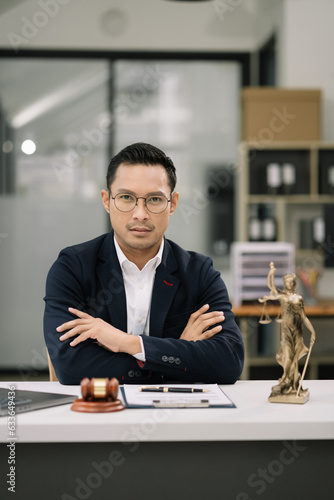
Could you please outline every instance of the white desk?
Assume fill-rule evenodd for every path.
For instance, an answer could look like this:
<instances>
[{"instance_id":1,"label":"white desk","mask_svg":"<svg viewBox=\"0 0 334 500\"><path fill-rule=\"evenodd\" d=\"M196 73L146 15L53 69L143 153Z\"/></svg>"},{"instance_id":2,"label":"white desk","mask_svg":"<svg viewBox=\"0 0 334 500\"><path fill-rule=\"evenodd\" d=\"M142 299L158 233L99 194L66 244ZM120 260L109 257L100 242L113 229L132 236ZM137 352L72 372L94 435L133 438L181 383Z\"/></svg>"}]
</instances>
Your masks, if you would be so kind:
<instances>
[{"instance_id":1,"label":"white desk","mask_svg":"<svg viewBox=\"0 0 334 500\"><path fill-rule=\"evenodd\" d=\"M307 381L303 384L304 388L309 387L311 400L304 405L286 405L269 403L267 399L274 381L239 381L234 385L221 386L236 405L237 409L153 409L129 410L108 414L84 414L71 411L70 404L17 415L19 442L121 442L125 440L138 440L137 436L131 436L130 430L133 426L142 427L145 441L226 441L304 439L334 439L334 381ZM80 386L64 386L56 382L19 382L13 384L19 389L31 389L39 391L64 393L80 395ZM0 442L6 441L6 418L0 418ZM0 387L8 387L8 383L1 382Z\"/></svg>"},{"instance_id":2,"label":"white desk","mask_svg":"<svg viewBox=\"0 0 334 500\"><path fill-rule=\"evenodd\" d=\"M302 385L310 389L310 401L303 405L290 405L274 404L267 401L271 387L277 381L239 381L234 385L221 387L236 405L237 409L157 409L127 410L110 414L84 414L70 411L70 404L23 414L17 416L17 434L18 480L24 482L25 494L22 498L61 499L66 492L65 500L76 498L120 498L171 499L175 488L174 499L183 498L218 500L250 500L255 498L277 500L291 488L289 499L295 490L295 499L312 500L319 498L319 492L333 490L334 426L334 381L307 381ZM13 382L17 389L29 389L80 395L79 386L63 386L56 382ZM0 420L1 464L6 463L7 451L7 419L3 416ZM112 461L113 453L122 460L105 479L102 472L97 472L93 465ZM35 470L48 492L47 496L33 497L35 491L31 478ZM8 387L11 383L1 382L0 387ZM120 496L110 495L111 491L118 491ZM173 476L173 486L167 477ZM260 471L267 470L263 479ZM79 489L80 480L86 485ZM143 495L138 495L138 487Z\"/></svg>"}]
</instances>

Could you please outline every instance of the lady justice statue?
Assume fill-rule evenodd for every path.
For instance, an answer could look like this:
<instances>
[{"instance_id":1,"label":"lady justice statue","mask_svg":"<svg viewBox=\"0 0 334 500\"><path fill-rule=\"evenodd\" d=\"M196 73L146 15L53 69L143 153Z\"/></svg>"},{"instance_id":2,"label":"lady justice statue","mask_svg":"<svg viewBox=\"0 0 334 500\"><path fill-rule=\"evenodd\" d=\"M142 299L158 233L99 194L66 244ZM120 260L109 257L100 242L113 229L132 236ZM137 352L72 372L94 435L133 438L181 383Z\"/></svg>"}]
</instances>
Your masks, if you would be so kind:
<instances>
[{"instance_id":1,"label":"lady justice statue","mask_svg":"<svg viewBox=\"0 0 334 500\"><path fill-rule=\"evenodd\" d=\"M283 278L284 286L284 290L279 290L275 284L275 270L274 263L271 261L267 281L270 291L269 295L265 295L259 302L263 303L266 310L267 300L279 300L281 308L281 317L279 320L281 326L280 349L276 356L277 361L283 368L283 375L278 381L278 385L273 386L269 401L273 402L288 403L305 403L309 398L309 393L307 389L303 390L302 385L310 355L316 336L315 330L306 315L304 309L304 302L302 296L296 293L296 274L285 274ZM303 324L310 331L311 335L309 348L306 347L303 340ZM298 361L307 354L302 376L299 373ZM267 313L266 319L259 322L267 322L271 321Z\"/></svg>"}]
</instances>

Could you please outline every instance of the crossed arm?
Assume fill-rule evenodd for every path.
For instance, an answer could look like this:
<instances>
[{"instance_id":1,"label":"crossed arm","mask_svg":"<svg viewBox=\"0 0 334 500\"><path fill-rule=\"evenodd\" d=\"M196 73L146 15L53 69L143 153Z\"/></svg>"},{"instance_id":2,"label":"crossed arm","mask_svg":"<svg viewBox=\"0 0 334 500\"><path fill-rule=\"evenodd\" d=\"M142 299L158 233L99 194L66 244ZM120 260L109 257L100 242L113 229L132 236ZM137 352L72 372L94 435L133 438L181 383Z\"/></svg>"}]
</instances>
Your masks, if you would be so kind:
<instances>
[{"instance_id":1,"label":"crossed arm","mask_svg":"<svg viewBox=\"0 0 334 500\"><path fill-rule=\"evenodd\" d=\"M90 280L96 265L94 259L89 259L90 267L84 266L76 251L70 249L63 252L49 272L46 287L44 322L44 334L47 346L59 380L65 384L78 384L83 376L96 377L114 376L124 383L136 383L149 380L157 383L165 378L173 380L232 383L239 377L243 364L243 348L242 339L231 310L227 292L218 272L214 271L209 260L194 262L188 271L194 276L190 285L181 278L178 293L178 302L171 305L164 325L159 324L158 336L153 329L150 335L137 336L126 333L125 310L115 312L122 302L117 294L123 289L112 281L104 288L110 295L101 295L100 282ZM145 362L138 360L142 344L145 350ZM124 318L114 323L110 316L112 311L114 319ZM114 297L118 299L111 306L110 302ZM98 302L89 297L100 297Z\"/></svg>"},{"instance_id":2,"label":"crossed arm","mask_svg":"<svg viewBox=\"0 0 334 500\"><path fill-rule=\"evenodd\" d=\"M69 344L73 347L88 339L92 339L97 341L101 345L107 349L116 353L120 352L134 355L141 352L141 348L140 341L138 336L130 335L114 327L100 318L95 318L86 313L74 308L69 308L69 312L77 316L79 318L64 323L56 328L59 333L65 332L58 340L63 341L75 337ZM210 305L206 304L191 315L186 326L181 335L180 339L191 341L199 341L211 338L222 330L222 326L218 323L224 322L224 313L220 311L215 311L207 312Z\"/></svg>"}]
</instances>

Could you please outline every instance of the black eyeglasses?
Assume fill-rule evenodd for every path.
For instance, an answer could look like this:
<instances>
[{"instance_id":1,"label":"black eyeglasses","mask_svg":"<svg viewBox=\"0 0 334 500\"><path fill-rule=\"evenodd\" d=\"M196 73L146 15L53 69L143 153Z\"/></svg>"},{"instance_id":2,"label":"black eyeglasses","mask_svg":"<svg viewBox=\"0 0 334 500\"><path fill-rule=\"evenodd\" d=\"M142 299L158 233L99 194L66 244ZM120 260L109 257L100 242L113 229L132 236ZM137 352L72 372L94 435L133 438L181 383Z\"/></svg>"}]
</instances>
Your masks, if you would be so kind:
<instances>
[{"instance_id":1,"label":"black eyeglasses","mask_svg":"<svg viewBox=\"0 0 334 500\"><path fill-rule=\"evenodd\" d=\"M114 202L115 206L119 211L124 212L129 212L133 210L136 206L139 199L145 200L145 206L151 213L156 214L162 213L167 208L168 204L171 200L171 198L169 199L163 195L151 195L147 197L138 197L132 194L124 193L118 193L114 198L110 190L110 195Z\"/></svg>"}]
</instances>

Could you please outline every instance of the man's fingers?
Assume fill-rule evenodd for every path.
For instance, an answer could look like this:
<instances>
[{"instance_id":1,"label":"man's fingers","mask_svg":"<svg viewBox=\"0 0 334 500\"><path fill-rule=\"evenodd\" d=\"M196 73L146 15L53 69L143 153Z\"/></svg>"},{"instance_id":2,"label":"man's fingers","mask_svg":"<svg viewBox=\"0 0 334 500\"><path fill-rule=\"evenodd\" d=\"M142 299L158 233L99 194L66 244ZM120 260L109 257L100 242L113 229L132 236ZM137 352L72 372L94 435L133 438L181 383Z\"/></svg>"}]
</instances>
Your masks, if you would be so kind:
<instances>
[{"instance_id":1,"label":"man's fingers","mask_svg":"<svg viewBox=\"0 0 334 500\"><path fill-rule=\"evenodd\" d=\"M80 319L75 319L65 323L64 323L55 329L59 332L60 332L71 329L77 325L82 323L82 320L86 320L86 324L89 320L94 319L94 318L88 314L75 308L69 307L68 309L72 314L76 315Z\"/></svg>"},{"instance_id":2,"label":"man's fingers","mask_svg":"<svg viewBox=\"0 0 334 500\"><path fill-rule=\"evenodd\" d=\"M67 309L73 314L74 314L80 318L84 319L88 319L93 317L84 312L74 308L70 307Z\"/></svg>"},{"instance_id":3,"label":"man's fingers","mask_svg":"<svg viewBox=\"0 0 334 500\"><path fill-rule=\"evenodd\" d=\"M70 346L73 347L82 342L87 340L89 337L90 339L89 335L85 334L81 334L70 342Z\"/></svg>"},{"instance_id":4,"label":"man's fingers","mask_svg":"<svg viewBox=\"0 0 334 500\"><path fill-rule=\"evenodd\" d=\"M89 321L88 320L76 319L77 320L72 320L68 322L64 323L55 329L59 332L65 331L66 330L70 330L76 327L81 325L85 325L89 323Z\"/></svg>"},{"instance_id":5,"label":"man's fingers","mask_svg":"<svg viewBox=\"0 0 334 500\"><path fill-rule=\"evenodd\" d=\"M72 337L76 335L79 335L87 331L87 326L85 325L78 325L70 329L58 339L63 340L65 340Z\"/></svg>"},{"instance_id":6,"label":"man's fingers","mask_svg":"<svg viewBox=\"0 0 334 500\"><path fill-rule=\"evenodd\" d=\"M190 317L195 321L209 309L209 304L205 304L199 309L193 313L192 313Z\"/></svg>"},{"instance_id":7,"label":"man's fingers","mask_svg":"<svg viewBox=\"0 0 334 500\"><path fill-rule=\"evenodd\" d=\"M219 317L219 320L222 321L221 317L224 317L224 313L221 311L212 311L209 313L205 312L210 308L209 304L206 304L193 313L190 317L191 318L193 323L194 323L199 320L201 321L210 319L214 317Z\"/></svg>"},{"instance_id":8,"label":"man's fingers","mask_svg":"<svg viewBox=\"0 0 334 500\"><path fill-rule=\"evenodd\" d=\"M68 309L72 314L76 315L80 319L75 319L68 322L64 323L55 329L59 332L70 329L71 328L75 326L80 322L83 320L89 320L93 319L93 317L86 313L81 311L74 308L69 307Z\"/></svg>"},{"instance_id":9,"label":"man's fingers","mask_svg":"<svg viewBox=\"0 0 334 500\"><path fill-rule=\"evenodd\" d=\"M203 337L204 335L205 339L208 339L212 337L218 333L222 330L222 326L220 325L217 326L211 329L207 330L204 332L203 333Z\"/></svg>"},{"instance_id":10,"label":"man's fingers","mask_svg":"<svg viewBox=\"0 0 334 500\"><path fill-rule=\"evenodd\" d=\"M219 323L225 320L224 312L214 311L206 314L202 314L196 321L197 325L201 325L203 331L210 327L211 326L217 323Z\"/></svg>"}]
</instances>

